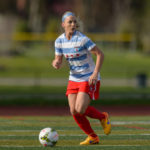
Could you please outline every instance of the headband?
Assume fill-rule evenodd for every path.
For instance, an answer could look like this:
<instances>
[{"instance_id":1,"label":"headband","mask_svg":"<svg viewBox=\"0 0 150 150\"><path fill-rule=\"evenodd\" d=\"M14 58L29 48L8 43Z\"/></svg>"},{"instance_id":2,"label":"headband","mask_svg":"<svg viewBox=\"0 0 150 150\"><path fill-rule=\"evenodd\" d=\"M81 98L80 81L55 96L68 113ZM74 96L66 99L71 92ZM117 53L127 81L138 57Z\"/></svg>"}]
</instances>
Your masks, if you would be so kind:
<instances>
[{"instance_id":1,"label":"headband","mask_svg":"<svg viewBox=\"0 0 150 150\"><path fill-rule=\"evenodd\" d=\"M75 14L71 12L67 12L64 16L63 14L62 21L63 23L67 17L70 16L74 16L75 18Z\"/></svg>"}]
</instances>

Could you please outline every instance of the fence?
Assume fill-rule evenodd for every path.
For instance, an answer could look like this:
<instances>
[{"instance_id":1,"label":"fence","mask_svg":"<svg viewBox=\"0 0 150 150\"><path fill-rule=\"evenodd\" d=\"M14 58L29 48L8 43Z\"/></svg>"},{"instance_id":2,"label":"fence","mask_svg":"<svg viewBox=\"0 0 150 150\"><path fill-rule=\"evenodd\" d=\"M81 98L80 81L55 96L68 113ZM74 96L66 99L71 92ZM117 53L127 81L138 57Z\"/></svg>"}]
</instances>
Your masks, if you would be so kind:
<instances>
[{"instance_id":1,"label":"fence","mask_svg":"<svg viewBox=\"0 0 150 150\"><path fill-rule=\"evenodd\" d=\"M6 40L23 41L53 41L57 38L58 34L56 33L34 33L20 32L22 33L5 34L0 34L0 40ZM107 33L86 33L86 35L90 37L93 40L97 42L101 41L104 42L135 42L135 39L133 34L123 34Z\"/></svg>"},{"instance_id":2,"label":"fence","mask_svg":"<svg viewBox=\"0 0 150 150\"><path fill-rule=\"evenodd\" d=\"M86 33L87 36L91 38L94 42L99 43L102 48L111 49L127 49L134 51L136 50L136 45L135 36L132 34L125 34L107 33ZM58 36L60 34L56 33L32 33L22 32L20 33L4 34L0 34L0 44L4 49L8 49L8 47L11 47L13 42L18 42L16 43L22 42L26 42L30 43L35 42L50 42L50 41L54 42L54 41Z\"/></svg>"}]
</instances>

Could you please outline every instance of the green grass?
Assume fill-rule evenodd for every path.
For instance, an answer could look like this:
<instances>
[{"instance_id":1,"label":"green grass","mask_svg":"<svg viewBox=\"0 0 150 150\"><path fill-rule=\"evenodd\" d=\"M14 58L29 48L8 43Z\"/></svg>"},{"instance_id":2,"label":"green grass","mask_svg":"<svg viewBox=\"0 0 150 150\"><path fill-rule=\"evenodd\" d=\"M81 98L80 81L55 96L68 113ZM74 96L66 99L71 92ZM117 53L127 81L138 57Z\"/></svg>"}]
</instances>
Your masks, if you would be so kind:
<instances>
[{"instance_id":1,"label":"green grass","mask_svg":"<svg viewBox=\"0 0 150 150\"><path fill-rule=\"evenodd\" d=\"M54 57L54 49L53 44L52 42L50 46L48 43L42 43L33 45L22 47L17 51L23 51L21 56L11 56L7 57L3 56L0 56L0 77L29 77L48 78L55 77L67 78L69 73L68 65L67 65L66 61L64 61L63 66L60 70L56 70L52 68L51 64ZM150 71L149 67L150 65L150 61L149 56L147 56L141 53L137 52L130 51L124 50L118 50L110 48L107 48L103 49L105 56L105 58L103 66L101 72L102 77L105 78L132 78L136 77L137 74L143 72L147 74L149 78L150 76ZM99 45L98 43L99 47L101 47L100 43Z\"/></svg>"},{"instance_id":2,"label":"green grass","mask_svg":"<svg viewBox=\"0 0 150 150\"><path fill-rule=\"evenodd\" d=\"M53 47L46 44L37 44L28 47L27 45L22 55L16 56L0 56L0 67L2 68L0 71L0 77L33 77L37 78L52 77L67 77L68 75L68 67L66 64L66 62L63 62L63 69L57 70L53 69L51 64L54 57L54 51ZM19 51L22 51L22 48L20 48Z\"/></svg>"},{"instance_id":3,"label":"green grass","mask_svg":"<svg viewBox=\"0 0 150 150\"><path fill-rule=\"evenodd\" d=\"M100 144L91 146L79 146L79 142L85 139L86 135L79 129L73 120L73 118L69 116L48 116L50 117L41 116L37 117L33 116L20 116L16 117L12 116L8 117L2 116L0 118L0 150L10 150L8 149L15 150L42 150L46 149L67 150L75 150L79 149L84 150L92 150L90 149L99 150L99 149L104 150L146 150L150 149L150 125L149 116L141 116L143 117L138 116L130 117L132 116L117 117L111 116L112 127L112 133L108 136L104 135L101 126L97 120L90 120L93 128L99 136L100 140ZM38 135L41 129L46 127L51 127L57 130L59 136L59 140L56 146L52 148L45 148L41 146L38 140Z\"/></svg>"},{"instance_id":4,"label":"green grass","mask_svg":"<svg viewBox=\"0 0 150 150\"><path fill-rule=\"evenodd\" d=\"M102 73L103 77L116 78L131 78L136 77L138 73L144 73L148 75L150 78L150 73L148 68L150 63L150 61L149 56L146 56L141 53L136 52L136 53L131 52L127 52L123 51L124 52L118 51L106 51L105 54L105 59L104 64L102 69Z\"/></svg>"}]
</instances>

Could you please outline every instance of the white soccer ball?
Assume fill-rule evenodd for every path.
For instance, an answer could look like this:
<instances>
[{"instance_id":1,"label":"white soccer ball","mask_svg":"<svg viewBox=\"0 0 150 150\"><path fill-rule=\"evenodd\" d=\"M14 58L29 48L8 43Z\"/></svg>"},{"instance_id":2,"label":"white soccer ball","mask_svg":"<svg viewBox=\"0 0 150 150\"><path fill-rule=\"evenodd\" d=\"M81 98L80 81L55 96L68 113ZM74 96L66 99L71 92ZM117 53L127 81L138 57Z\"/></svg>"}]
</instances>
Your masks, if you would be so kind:
<instances>
[{"instance_id":1,"label":"white soccer ball","mask_svg":"<svg viewBox=\"0 0 150 150\"><path fill-rule=\"evenodd\" d=\"M59 136L57 132L57 131L54 130L54 129L47 127L49 128L45 128L40 131L39 135L39 139L40 143L44 146L51 146L51 147L55 146L56 142L57 143Z\"/></svg>"}]
</instances>

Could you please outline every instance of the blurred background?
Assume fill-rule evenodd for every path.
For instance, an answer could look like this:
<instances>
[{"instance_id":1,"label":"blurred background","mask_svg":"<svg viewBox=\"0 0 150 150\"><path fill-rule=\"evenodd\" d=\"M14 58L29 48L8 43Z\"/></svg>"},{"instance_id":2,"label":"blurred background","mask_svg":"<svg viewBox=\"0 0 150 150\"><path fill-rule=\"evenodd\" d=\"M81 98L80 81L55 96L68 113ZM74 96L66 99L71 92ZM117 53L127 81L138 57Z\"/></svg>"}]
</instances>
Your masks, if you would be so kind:
<instances>
[{"instance_id":1,"label":"blurred background","mask_svg":"<svg viewBox=\"0 0 150 150\"><path fill-rule=\"evenodd\" d=\"M54 57L54 41L63 31L61 27L61 17L64 12L69 10L74 12L80 20L80 30L90 37L105 54L105 58L101 73L102 81L100 92L102 100L95 103L105 105L117 105L126 104L130 105L141 104L146 105L150 104L150 0L67 0L1 0L0 3L0 106L25 105L67 105L67 101L65 95L69 72L67 62L64 60L62 68L59 71L52 68L51 64Z\"/></svg>"}]
</instances>

